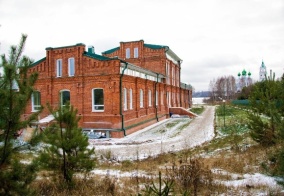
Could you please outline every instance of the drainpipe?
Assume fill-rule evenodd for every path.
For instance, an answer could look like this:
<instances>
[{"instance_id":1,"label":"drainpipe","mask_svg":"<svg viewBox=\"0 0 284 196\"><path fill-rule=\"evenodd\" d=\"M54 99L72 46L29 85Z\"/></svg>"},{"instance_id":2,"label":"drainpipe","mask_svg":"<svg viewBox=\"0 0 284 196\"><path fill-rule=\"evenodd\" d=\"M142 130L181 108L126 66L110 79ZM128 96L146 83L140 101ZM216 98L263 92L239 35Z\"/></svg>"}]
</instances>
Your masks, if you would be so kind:
<instances>
[{"instance_id":1,"label":"drainpipe","mask_svg":"<svg viewBox=\"0 0 284 196\"><path fill-rule=\"evenodd\" d=\"M157 78L155 84L155 104L156 118L157 122L159 122L158 116L158 112L157 109L158 111L157 102L157 90L158 78L159 74L157 72L156 75L157 73Z\"/></svg>"},{"instance_id":2,"label":"drainpipe","mask_svg":"<svg viewBox=\"0 0 284 196\"><path fill-rule=\"evenodd\" d=\"M126 66L124 68L122 71L121 75L120 76L120 108L121 122L122 120L121 126L121 130L123 130L124 134L124 136L126 136L126 132L124 126L124 118L122 106L122 94L123 96L122 91L122 79L124 75L125 70L127 69L128 63L126 62L124 62Z\"/></svg>"}]
</instances>

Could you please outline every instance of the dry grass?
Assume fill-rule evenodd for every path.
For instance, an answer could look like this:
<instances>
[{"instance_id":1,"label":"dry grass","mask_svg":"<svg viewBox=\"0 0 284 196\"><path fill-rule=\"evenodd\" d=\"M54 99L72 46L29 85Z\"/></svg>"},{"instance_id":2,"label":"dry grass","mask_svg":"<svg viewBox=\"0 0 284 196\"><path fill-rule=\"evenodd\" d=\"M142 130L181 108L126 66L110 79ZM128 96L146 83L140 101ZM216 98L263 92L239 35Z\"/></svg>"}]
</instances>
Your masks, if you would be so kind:
<instances>
[{"instance_id":1,"label":"dry grass","mask_svg":"<svg viewBox=\"0 0 284 196\"><path fill-rule=\"evenodd\" d=\"M192 158L200 162L199 169L195 171L201 175L203 179L212 179L210 186L202 181L198 186L198 195L218 195L222 194L229 195L233 195L241 192L247 195L253 195L257 192L264 192L268 194L276 195L281 192L277 189L261 185L237 187L228 187L218 182L235 180L230 174L236 174L240 177L236 179L242 179L243 174L250 173L260 173L265 172L260 165L279 147L264 148L254 143L248 144L247 148L233 149L227 148L224 142L212 141L197 148L169 154L164 154L144 160L136 161L125 161L113 163L106 161L101 163L97 169L109 169L118 170L122 172L142 173L145 175L133 175L124 177L116 176L89 175L87 179L77 178L73 189L69 190L57 181L49 179L45 172L41 179L33 183L32 188L37 190L38 195L115 195L119 196L143 194L146 185L150 185L152 182L157 183L157 179L158 171L161 171L163 179L166 179L170 167L188 164ZM193 194L194 190L191 186L185 187L181 182L175 181L174 185L174 195L183 194L186 190ZM243 138L238 144L241 148L243 141L249 141L248 138ZM218 172L207 173L214 169ZM227 141L230 141L230 138L222 138ZM219 147L223 146L225 148L216 148ZM207 176L208 177L204 177L205 172ZM172 175L174 173L172 169Z\"/></svg>"},{"instance_id":2,"label":"dry grass","mask_svg":"<svg viewBox=\"0 0 284 196\"><path fill-rule=\"evenodd\" d=\"M170 179L174 180L174 195L181 195L186 192L190 195L194 195L194 189L197 195L255 195L262 192L266 195L280 195L280 189L263 185L246 185L239 187L226 186L223 182L228 182L234 180L240 180L244 178L244 174L265 173L266 171L261 165L266 165L268 169L273 169L273 163L270 161L271 157L281 146L275 146L268 148L264 148L251 140L247 131L237 135L235 132L215 139L200 146L178 152L168 153L138 161L126 160L119 162L112 159L111 151L104 151L97 168L103 170L116 170L122 173L129 172L133 174L128 176L92 175L85 179L77 178L73 189L69 190L60 183L49 178L48 173L43 173L42 178L33 183L32 188L37 190L38 195L101 195L105 196L112 195L120 196L144 194L145 186L150 186L158 183L158 172L162 172L162 177L165 181ZM195 178L198 183L195 189L193 181ZM235 120L229 120L229 116L227 123L231 123ZM244 127L239 127L238 130L242 131ZM216 126L222 125L222 120ZM194 163L190 160L197 160Z\"/></svg>"}]
</instances>

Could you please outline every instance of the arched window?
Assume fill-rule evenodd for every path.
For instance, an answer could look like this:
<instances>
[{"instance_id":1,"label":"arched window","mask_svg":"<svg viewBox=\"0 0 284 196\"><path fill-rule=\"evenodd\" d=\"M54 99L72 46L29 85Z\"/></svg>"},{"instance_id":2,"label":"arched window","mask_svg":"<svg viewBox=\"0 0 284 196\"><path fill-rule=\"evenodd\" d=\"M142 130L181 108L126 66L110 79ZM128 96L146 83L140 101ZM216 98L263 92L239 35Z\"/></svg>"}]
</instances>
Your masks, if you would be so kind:
<instances>
[{"instance_id":1,"label":"arched window","mask_svg":"<svg viewBox=\"0 0 284 196\"><path fill-rule=\"evenodd\" d=\"M104 110L104 93L103 89L99 88L97 88L92 90L92 111L97 112L103 112Z\"/></svg>"},{"instance_id":2,"label":"arched window","mask_svg":"<svg viewBox=\"0 0 284 196\"><path fill-rule=\"evenodd\" d=\"M70 105L70 91L68 90L63 90L61 91L60 92L60 106L63 107L67 105L69 103Z\"/></svg>"},{"instance_id":3,"label":"arched window","mask_svg":"<svg viewBox=\"0 0 284 196\"><path fill-rule=\"evenodd\" d=\"M41 106L41 99L40 92L38 91L34 91L32 94L32 99L31 97L32 105L32 112L36 112L36 111L40 110Z\"/></svg>"}]
</instances>

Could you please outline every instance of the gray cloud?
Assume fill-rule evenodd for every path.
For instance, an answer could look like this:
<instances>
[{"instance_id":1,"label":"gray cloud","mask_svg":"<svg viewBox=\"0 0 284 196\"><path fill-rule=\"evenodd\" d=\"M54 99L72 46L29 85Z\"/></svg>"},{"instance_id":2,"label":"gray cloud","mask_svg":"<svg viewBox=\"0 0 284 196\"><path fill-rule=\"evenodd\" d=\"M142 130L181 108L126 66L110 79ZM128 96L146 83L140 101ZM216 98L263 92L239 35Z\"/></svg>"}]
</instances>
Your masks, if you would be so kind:
<instances>
[{"instance_id":1,"label":"gray cloud","mask_svg":"<svg viewBox=\"0 0 284 196\"><path fill-rule=\"evenodd\" d=\"M71 0L62 0L55 3L51 0L28 0L24 1L8 0L0 0L0 54L6 53L10 45L18 43L21 33L28 33L28 38L25 53L36 60L45 56L45 47L53 47L83 43L87 45L94 45L96 52L98 53L118 46L120 41L128 41L144 39L145 43L167 45L183 60L182 69L182 80L191 84L198 90L207 90L210 80L225 75L235 75L244 69L251 71L254 78L258 79L258 69L263 59L269 70L274 70L279 77L283 72L284 62L284 22L284 0L235 0L231 1L225 0L177 0L173 1L169 0L160 1L156 0L123 0L119 1L113 0L103 1L83 0L79 1Z\"/></svg>"}]
</instances>

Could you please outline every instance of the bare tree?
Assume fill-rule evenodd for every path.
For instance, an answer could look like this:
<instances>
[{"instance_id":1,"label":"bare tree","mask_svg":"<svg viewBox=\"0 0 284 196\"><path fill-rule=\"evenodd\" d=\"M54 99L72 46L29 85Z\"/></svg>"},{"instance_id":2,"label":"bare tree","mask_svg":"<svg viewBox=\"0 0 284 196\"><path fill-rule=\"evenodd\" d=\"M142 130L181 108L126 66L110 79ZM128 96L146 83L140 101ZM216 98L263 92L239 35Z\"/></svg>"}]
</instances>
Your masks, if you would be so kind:
<instances>
[{"instance_id":1,"label":"bare tree","mask_svg":"<svg viewBox=\"0 0 284 196\"><path fill-rule=\"evenodd\" d=\"M209 84L210 99L213 101L219 100L222 99L232 99L235 97L236 87L236 81L234 77L235 76L230 75L228 76L223 76L216 79L211 80Z\"/></svg>"}]
</instances>

